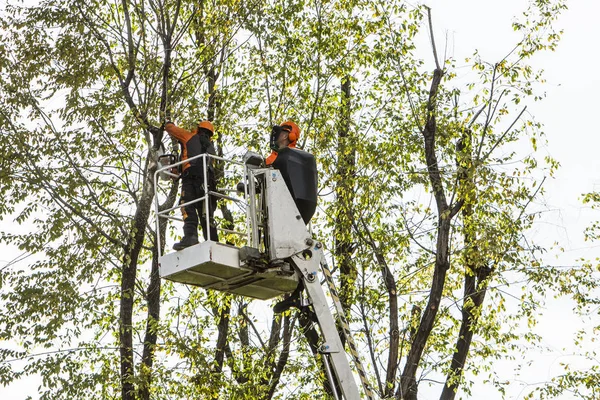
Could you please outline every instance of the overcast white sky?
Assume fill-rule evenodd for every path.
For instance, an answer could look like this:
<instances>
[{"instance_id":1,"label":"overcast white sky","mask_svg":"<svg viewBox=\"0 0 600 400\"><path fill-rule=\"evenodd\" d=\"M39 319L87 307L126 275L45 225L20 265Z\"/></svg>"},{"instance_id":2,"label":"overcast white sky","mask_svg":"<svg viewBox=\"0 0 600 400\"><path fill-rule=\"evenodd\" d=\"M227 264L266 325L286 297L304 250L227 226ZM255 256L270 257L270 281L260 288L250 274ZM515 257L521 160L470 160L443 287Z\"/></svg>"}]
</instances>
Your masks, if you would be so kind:
<instances>
[{"instance_id":1,"label":"overcast white sky","mask_svg":"<svg viewBox=\"0 0 600 400\"><path fill-rule=\"evenodd\" d=\"M571 0L568 9L556 24L566 31L557 51L536 57L531 64L545 69L548 82L546 86L547 98L542 102L530 105L529 110L538 120L544 123L549 143L545 151L560 162L562 166L554 178L546 181L546 192L543 201L551 211L545 214L544 219L534 231L536 238L548 245L557 240L565 249L565 253L551 252L545 262L556 265L575 265L580 257L597 257L600 244L594 245L583 241L583 229L595 219L600 219L600 213L582 205L580 199L582 193L600 189L600 134L596 117L599 106L600 78L596 70L600 64L598 45L600 38L600 0ZM449 40L449 49L455 58L461 59L472 54L477 48L484 58L490 61L502 58L512 47L518 38L511 28L513 17L526 9L529 0L429 0L425 3L432 8L436 39L442 44L447 32ZM555 350L548 352L533 352L524 355L535 363L519 375L512 371L517 364L510 362L497 363L497 368L511 383L507 395L508 399L522 399L534 383L546 381L559 372L558 363L567 360L572 350L572 333L576 327L588 326L595 320L582 321L572 313L572 305L564 300L550 300L538 330L544 337L544 344ZM24 398L26 392L35 398L37 383L28 382L11 389L0 388L0 399ZM472 399L500 399L501 397L494 389L480 383L475 386ZM431 393L421 390L422 400L434 399L439 396L439 389ZM595 315L596 324L600 323Z\"/></svg>"}]
</instances>

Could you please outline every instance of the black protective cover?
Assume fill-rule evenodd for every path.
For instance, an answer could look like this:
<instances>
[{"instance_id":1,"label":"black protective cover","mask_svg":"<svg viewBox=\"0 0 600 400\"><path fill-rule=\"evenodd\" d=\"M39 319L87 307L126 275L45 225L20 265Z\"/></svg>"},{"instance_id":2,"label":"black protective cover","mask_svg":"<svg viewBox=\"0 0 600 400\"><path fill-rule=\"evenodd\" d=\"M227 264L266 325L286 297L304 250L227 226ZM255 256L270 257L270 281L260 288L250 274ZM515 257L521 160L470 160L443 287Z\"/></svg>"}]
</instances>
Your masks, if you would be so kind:
<instances>
[{"instance_id":1,"label":"black protective cover","mask_svg":"<svg viewBox=\"0 0 600 400\"><path fill-rule=\"evenodd\" d=\"M273 164L274 168L280 170L283 178L290 192L306 225L315 213L317 202L317 191L318 184L316 160L312 154L298 149L290 148L279 149L276 159Z\"/></svg>"}]
</instances>

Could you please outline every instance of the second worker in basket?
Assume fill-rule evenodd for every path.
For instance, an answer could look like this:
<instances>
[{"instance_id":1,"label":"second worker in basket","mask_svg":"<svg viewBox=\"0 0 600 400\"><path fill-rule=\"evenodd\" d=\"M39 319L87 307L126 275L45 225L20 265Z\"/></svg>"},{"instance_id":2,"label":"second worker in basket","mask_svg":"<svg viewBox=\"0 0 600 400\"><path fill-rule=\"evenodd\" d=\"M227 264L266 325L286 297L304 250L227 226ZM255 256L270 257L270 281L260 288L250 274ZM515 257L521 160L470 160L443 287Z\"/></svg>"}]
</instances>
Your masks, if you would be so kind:
<instances>
[{"instance_id":1,"label":"second worker in basket","mask_svg":"<svg viewBox=\"0 0 600 400\"><path fill-rule=\"evenodd\" d=\"M198 224L201 224L204 240L218 241L218 235L214 219L214 212L216 208L216 196L208 196L209 204L208 208L210 228L210 238L207 234L205 201L201 201L186 205L181 207L184 223L183 230L184 234L183 239L172 247L176 250L180 250L198 243ZM204 153L215 155L216 153L211 138L214 132L214 127L210 121L204 120L199 123L195 129L191 132L177 126L171 122L167 122L165 126L167 133L178 141L180 145L181 162ZM204 165L203 158L201 157L183 164L181 173L182 183L180 204L187 203L205 196L204 185ZM206 174L208 191L216 191L216 185L212 163L212 159L207 158L206 163L207 169Z\"/></svg>"}]
</instances>

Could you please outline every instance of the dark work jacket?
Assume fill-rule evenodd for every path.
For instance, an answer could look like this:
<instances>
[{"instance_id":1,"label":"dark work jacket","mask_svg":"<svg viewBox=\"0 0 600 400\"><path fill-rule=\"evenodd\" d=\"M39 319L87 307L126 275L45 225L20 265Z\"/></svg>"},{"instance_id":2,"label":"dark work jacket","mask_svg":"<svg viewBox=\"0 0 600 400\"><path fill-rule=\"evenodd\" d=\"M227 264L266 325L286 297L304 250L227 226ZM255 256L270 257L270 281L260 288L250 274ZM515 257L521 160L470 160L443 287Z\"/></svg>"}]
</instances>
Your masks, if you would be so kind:
<instances>
[{"instance_id":1,"label":"dark work jacket","mask_svg":"<svg viewBox=\"0 0 600 400\"><path fill-rule=\"evenodd\" d=\"M166 124L165 129L169 135L176 139L181 144L181 161L183 161L198 155L206 153L216 155L216 152L213 143L207 135L203 133L198 133L198 128L191 132L190 132L171 123ZM183 164L182 171L185 173L189 168L193 168L187 172L195 175L202 176L203 161L199 158ZM207 164L209 167L209 171L212 171L212 159L208 159Z\"/></svg>"}]
</instances>

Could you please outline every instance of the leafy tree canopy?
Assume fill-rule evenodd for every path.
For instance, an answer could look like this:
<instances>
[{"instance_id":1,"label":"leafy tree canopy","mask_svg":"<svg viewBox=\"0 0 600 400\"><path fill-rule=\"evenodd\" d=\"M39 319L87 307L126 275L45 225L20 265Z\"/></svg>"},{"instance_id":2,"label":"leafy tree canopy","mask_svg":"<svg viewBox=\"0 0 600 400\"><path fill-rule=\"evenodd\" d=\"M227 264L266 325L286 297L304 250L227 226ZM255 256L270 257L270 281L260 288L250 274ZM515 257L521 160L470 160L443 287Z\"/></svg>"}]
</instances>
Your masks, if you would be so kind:
<instances>
[{"instance_id":1,"label":"leafy tree canopy","mask_svg":"<svg viewBox=\"0 0 600 400\"><path fill-rule=\"evenodd\" d=\"M313 229L329 250L342 301L367 369L370 387L377 398L417 398L419 389L434 375L441 399L453 399L458 391L469 395L476 374L505 390L503 380L496 379L493 364L526 341L535 344L541 339L521 327L534 325L547 288L559 282L573 294L580 284L594 285L585 274L543 267L537 258L542 250L525 237L538 215L529 206L543 190L544 177L552 174L559 163L536 152L544 143L543 126L526 112L527 105L542 98L543 75L527 63L537 52L555 50L561 35L552 24L565 8L564 0L536 0L512 25L521 38L500 60L485 60L476 52L466 60L444 59L432 34L428 62L417 56L416 38L432 31L430 9L397 0L308 1L302 0L101 1L50 0L34 5L10 2L0 13L0 153L0 219L27 227L16 232L1 228L0 241L30 256L1 268L0 340L8 345L1 348L0 382L7 384L35 373L42 377L41 398L316 398L331 392L319 363L311 355L310 326L295 312L263 318L265 306L245 299L159 281L157 237L171 241L178 226L162 223L156 232L151 211L156 188L162 209L172 208L177 196L177 182L153 184L159 145L175 146L162 132L168 119L188 127L205 118L216 124L218 154L235 158L247 148L265 153L268 127L291 117L301 126L300 145L315 155L319 163L320 203ZM221 227L233 227L241 218L228 202L219 203ZM527 288L519 299L507 287L523 282ZM219 187L234 185L233 178L219 174ZM459 72L466 66L473 72L467 82ZM25 360L25 368L16 368L15 360Z\"/></svg>"}]
</instances>

